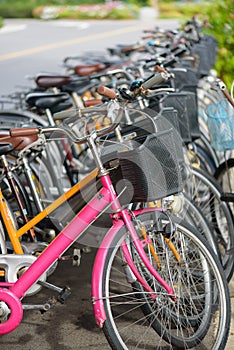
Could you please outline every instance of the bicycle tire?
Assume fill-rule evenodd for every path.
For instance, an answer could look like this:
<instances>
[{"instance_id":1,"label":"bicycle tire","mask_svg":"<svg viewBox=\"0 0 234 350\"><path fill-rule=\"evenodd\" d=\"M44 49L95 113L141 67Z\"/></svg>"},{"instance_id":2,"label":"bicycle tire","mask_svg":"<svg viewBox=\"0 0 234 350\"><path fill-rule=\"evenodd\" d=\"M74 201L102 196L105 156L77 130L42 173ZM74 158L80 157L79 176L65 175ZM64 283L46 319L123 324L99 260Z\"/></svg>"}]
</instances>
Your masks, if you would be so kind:
<instances>
[{"instance_id":1,"label":"bicycle tire","mask_svg":"<svg viewBox=\"0 0 234 350\"><path fill-rule=\"evenodd\" d=\"M226 277L228 281L231 279L234 269L234 257L227 252L234 247L234 222L232 213L229 205L221 200L222 189L213 176L201 169L191 168L191 171L193 180L186 183L184 187L184 192L188 191L189 195L192 191L192 199L202 211L209 223L217 243L219 250L223 268L224 268Z\"/></svg>"},{"instance_id":2,"label":"bicycle tire","mask_svg":"<svg viewBox=\"0 0 234 350\"><path fill-rule=\"evenodd\" d=\"M201 168L207 171L211 174L215 174L214 173L216 170L216 165L214 161L212 156L210 155L209 150L208 150L203 146L199 145L199 139L198 142L195 142L196 151L195 151L198 158L199 159Z\"/></svg>"},{"instance_id":3,"label":"bicycle tire","mask_svg":"<svg viewBox=\"0 0 234 350\"><path fill-rule=\"evenodd\" d=\"M152 275L148 275L154 285L159 303L150 301L147 293L136 288L137 281L131 281L124 270L126 262L121 252L121 243L128 238L128 234L122 230L117 234L105 262L103 278L103 301L107 318L103 327L104 333L112 349L160 349L164 347L170 349L178 348L183 349L191 348L196 349L206 348L218 350L224 349L227 341L230 324L230 303L227 283L221 266L213 251L207 245L205 240L191 227L173 217L173 221L176 226L175 242L180 242L175 248L182 254L182 242L178 239L178 228L185 239L184 249L191 254L191 249L196 249L197 254L202 258L209 269L210 282L212 282L212 292L206 300L207 313L200 309L202 316L193 314L192 306L188 311L188 302L186 311L180 303L182 297L177 299L176 311L180 305L181 314L184 318L194 316L196 323L202 322L198 326L188 327L191 321L187 322L186 327L182 327L181 318L175 319L172 303L165 290L161 293L159 285L152 279ZM179 289L179 285L183 274L185 287L191 287L185 273L191 272L190 277L200 271L205 278L207 272L198 269L199 264L197 257L191 266L191 271L178 267L179 274L174 276L174 282L178 284L177 293ZM170 256L166 261L171 265L167 269L167 264L162 264L161 274L168 282L169 270L176 266L171 249L167 247L163 250L161 245L161 252L157 251L163 261ZM158 231L152 238L152 227L154 220L151 212L137 218L149 231L150 237L155 244L165 241ZM200 273L199 289L196 294L202 298L201 274ZM138 269L141 273L144 268L141 260ZM192 294L192 289L187 289L187 297ZM219 317L218 323L213 323L215 317ZM131 249L134 254L134 247L131 241ZM157 316L160 324L155 324ZM194 291L193 298L193 305L196 295ZM149 258L153 257L148 249ZM164 300L164 309L160 305ZM189 259L185 253L185 259ZM170 310L172 316L170 320ZM142 276L146 278L143 272Z\"/></svg>"},{"instance_id":4,"label":"bicycle tire","mask_svg":"<svg viewBox=\"0 0 234 350\"><path fill-rule=\"evenodd\" d=\"M27 212L29 217L32 217L40 211L43 210L37 206L37 198L34 198L32 188L31 190L30 184L28 178L29 174L26 170L24 166L22 166L24 165L17 167L13 173L13 175L21 193L24 200L25 206ZM35 190L33 190L39 194L40 194L40 198L44 198L42 188L39 183L38 177L36 172L35 161L29 161L29 164L32 172L31 176L34 183L35 181ZM14 158L11 154L11 156L7 158L8 161L11 166L14 167L16 162L17 162L17 158ZM6 194L3 196L7 198Z\"/></svg>"},{"instance_id":5,"label":"bicycle tire","mask_svg":"<svg viewBox=\"0 0 234 350\"><path fill-rule=\"evenodd\" d=\"M185 194L183 194L183 199L184 201L182 211L177 215L180 215L184 221L185 221L192 226L208 241L210 246L218 257L221 259L219 249L213 233L212 228L209 223L205 216L203 215L202 211L199 207L190 197Z\"/></svg>"},{"instance_id":6,"label":"bicycle tire","mask_svg":"<svg viewBox=\"0 0 234 350\"><path fill-rule=\"evenodd\" d=\"M230 158L225 161L221 163L215 172L214 175L215 178L221 186L223 191L225 192L234 193L234 158ZM230 208L232 209L232 213L234 214L234 203L229 203Z\"/></svg>"},{"instance_id":7,"label":"bicycle tire","mask_svg":"<svg viewBox=\"0 0 234 350\"><path fill-rule=\"evenodd\" d=\"M32 206L29 199L28 193L27 193L23 184L20 178L16 173L12 172L11 176L13 177L13 180L15 184L15 188L17 192L20 201L23 209L24 215L28 216L32 216L33 214ZM7 178L3 178L1 182L1 187L4 198L7 200L8 204L11 208L12 212L13 212L17 222L21 217L19 206L16 199L13 194L9 184ZM21 224L25 222L22 218L23 222Z\"/></svg>"},{"instance_id":8,"label":"bicycle tire","mask_svg":"<svg viewBox=\"0 0 234 350\"><path fill-rule=\"evenodd\" d=\"M36 114L25 110L8 109L4 110L0 110L0 121L1 129L9 130L11 128L25 127L40 126L47 126L48 122L43 118Z\"/></svg>"}]
</instances>

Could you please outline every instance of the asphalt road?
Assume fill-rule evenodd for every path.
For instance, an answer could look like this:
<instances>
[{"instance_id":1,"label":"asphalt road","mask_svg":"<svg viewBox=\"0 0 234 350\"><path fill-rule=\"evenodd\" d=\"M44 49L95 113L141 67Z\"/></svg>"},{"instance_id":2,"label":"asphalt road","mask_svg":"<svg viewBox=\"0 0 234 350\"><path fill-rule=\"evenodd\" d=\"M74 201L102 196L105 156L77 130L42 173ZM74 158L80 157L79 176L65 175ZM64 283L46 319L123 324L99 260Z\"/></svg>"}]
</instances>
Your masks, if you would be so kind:
<instances>
[{"instance_id":1,"label":"asphalt road","mask_svg":"<svg viewBox=\"0 0 234 350\"><path fill-rule=\"evenodd\" d=\"M106 47L112 47L117 44L133 44L140 40L142 36L142 29L146 29L153 28L157 25L163 28L174 28L178 26L178 22L174 20L158 20L153 22L148 20L136 21L111 21L107 20L103 21L81 21L65 20L51 21L29 20L4 20L5 26L0 30L0 74L1 78L0 91L0 95L11 93L19 89L19 86L29 86L31 82L26 79L26 76L34 76L38 73L44 71L62 73L65 69L61 66L64 58L68 56L78 55L83 52L90 51L106 51Z\"/></svg>"}]
</instances>

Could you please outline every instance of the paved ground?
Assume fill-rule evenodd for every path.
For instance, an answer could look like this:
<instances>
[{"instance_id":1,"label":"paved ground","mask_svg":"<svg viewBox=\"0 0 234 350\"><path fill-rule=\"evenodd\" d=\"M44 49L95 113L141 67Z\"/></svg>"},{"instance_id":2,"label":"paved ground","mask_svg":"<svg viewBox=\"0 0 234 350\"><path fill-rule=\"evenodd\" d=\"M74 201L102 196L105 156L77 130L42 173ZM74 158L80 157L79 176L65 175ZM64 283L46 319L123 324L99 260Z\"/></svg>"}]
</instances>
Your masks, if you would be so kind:
<instances>
[{"instance_id":1,"label":"paved ground","mask_svg":"<svg viewBox=\"0 0 234 350\"><path fill-rule=\"evenodd\" d=\"M0 338L0 345L2 350L85 350L89 349L96 350L110 350L109 346L101 330L96 326L90 300L90 285L91 271L94 254L91 253L83 255L81 266L78 268L72 267L70 261L65 261L60 264L55 272L50 278L50 282L58 283L62 286L69 285L72 289L72 293L65 305L58 304L55 308L42 315L39 311L25 311L23 320L20 326L13 332ZM232 301L232 319L233 323L231 329L229 340L225 350L234 350L234 278L230 285ZM53 295L53 292L46 290L27 300L32 303L34 297L35 302L45 302L49 296Z\"/></svg>"}]
</instances>

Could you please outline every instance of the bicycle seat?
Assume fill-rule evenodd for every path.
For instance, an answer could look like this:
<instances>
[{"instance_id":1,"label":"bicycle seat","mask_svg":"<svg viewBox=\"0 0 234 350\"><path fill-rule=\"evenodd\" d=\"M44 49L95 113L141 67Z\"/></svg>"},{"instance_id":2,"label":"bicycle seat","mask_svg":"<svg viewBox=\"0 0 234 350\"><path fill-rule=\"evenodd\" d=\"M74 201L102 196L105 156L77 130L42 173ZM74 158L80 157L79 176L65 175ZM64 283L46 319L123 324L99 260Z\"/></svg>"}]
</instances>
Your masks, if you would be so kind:
<instances>
[{"instance_id":1,"label":"bicycle seat","mask_svg":"<svg viewBox=\"0 0 234 350\"><path fill-rule=\"evenodd\" d=\"M70 98L68 94L64 93L60 93L56 94L54 93L40 92L36 92L34 93L29 93L26 97L26 103L31 107L37 107L38 102L39 103L44 105L44 108L49 108L50 106L54 106L54 104L66 101L67 100Z\"/></svg>"},{"instance_id":2,"label":"bicycle seat","mask_svg":"<svg viewBox=\"0 0 234 350\"><path fill-rule=\"evenodd\" d=\"M43 74L38 74L35 80L35 84L36 83L38 87L44 88L61 87L61 86L69 84L72 80L72 79L70 76L66 75L61 75Z\"/></svg>"},{"instance_id":3,"label":"bicycle seat","mask_svg":"<svg viewBox=\"0 0 234 350\"><path fill-rule=\"evenodd\" d=\"M6 154L11 152L13 150L19 151L23 149L34 142L38 139L38 131L36 132L31 131L36 129L26 128L24 128L24 130L28 130L28 135L22 136L18 136L17 133L13 136L8 133L6 134L1 134L0 137L0 155ZM5 146L7 145L11 145L9 147ZM11 129L14 130L18 130L16 129Z\"/></svg>"},{"instance_id":4,"label":"bicycle seat","mask_svg":"<svg viewBox=\"0 0 234 350\"><path fill-rule=\"evenodd\" d=\"M30 94L26 96L26 103L31 107L35 107L40 110L39 111L39 112L44 110L46 109L50 109L52 113L55 113L71 107L72 107L72 103L70 99L70 96L66 93L50 94L52 93L30 93Z\"/></svg>"},{"instance_id":5,"label":"bicycle seat","mask_svg":"<svg viewBox=\"0 0 234 350\"><path fill-rule=\"evenodd\" d=\"M82 76L87 76L105 69L106 67L106 65L102 63L94 63L96 64L82 65L78 65L74 67L74 71L77 75Z\"/></svg>"},{"instance_id":6,"label":"bicycle seat","mask_svg":"<svg viewBox=\"0 0 234 350\"><path fill-rule=\"evenodd\" d=\"M75 92L80 96L84 94L86 92L90 90L98 84L101 82L96 80L91 82L89 78L85 78L85 81L84 79L80 80L76 80L72 81L68 84L61 87L61 90L68 93Z\"/></svg>"}]
</instances>

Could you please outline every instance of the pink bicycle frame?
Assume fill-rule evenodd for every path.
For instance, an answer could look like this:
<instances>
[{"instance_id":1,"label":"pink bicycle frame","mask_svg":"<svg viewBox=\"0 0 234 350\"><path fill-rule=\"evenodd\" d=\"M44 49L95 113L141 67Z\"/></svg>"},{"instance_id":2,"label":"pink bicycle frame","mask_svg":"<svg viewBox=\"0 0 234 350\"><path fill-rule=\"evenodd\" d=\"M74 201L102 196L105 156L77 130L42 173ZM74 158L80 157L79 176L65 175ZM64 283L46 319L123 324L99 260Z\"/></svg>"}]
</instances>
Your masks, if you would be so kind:
<instances>
[{"instance_id":1,"label":"pink bicycle frame","mask_svg":"<svg viewBox=\"0 0 234 350\"><path fill-rule=\"evenodd\" d=\"M174 290L163 280L150 263L144 251L143 246L139 238L132 222L132 216L126 209L122 209L114 189L109 175L102 175L101 180L103 187L94 197L61 232L15 283L0 283L0 300L6 303L11 311L9 319L5 322L0 324L0 335L8 333L14 330L21 322L23 315L23 309L20 299L23 298L27 291L40 277L72 244L76 240L83 234L88 226L94 222L99 214L110 204L113 211L117 213L113 221L113 225L107 233L103 240L97 253L93 269L92 284L92 295L94 312L97 324L101 327L106 319L106 316L103 304L102 285L102 280L104 265L108 250L111 246L111 242L117 233L125 224L133 240L137 250L145 265L153 275L173 298ZM130 254L126 245L122 243L122 249L126 260L133 273L154 300L156 295L147 283L138 272L131 258ZM134 216L148 211L161 210L156 208L150 208L134 212Z\"/></svg>"}]
</instances>

